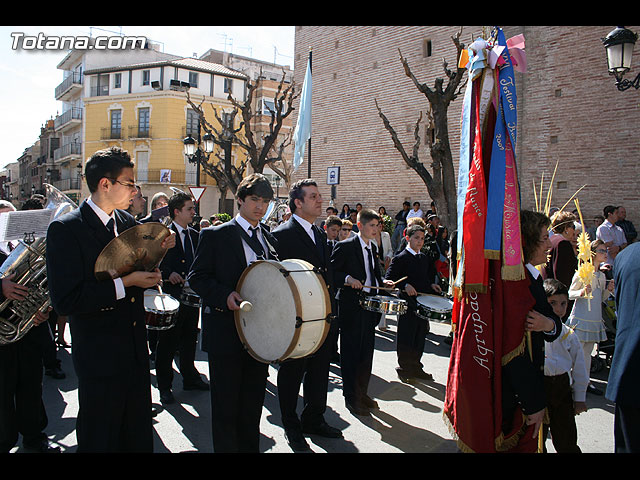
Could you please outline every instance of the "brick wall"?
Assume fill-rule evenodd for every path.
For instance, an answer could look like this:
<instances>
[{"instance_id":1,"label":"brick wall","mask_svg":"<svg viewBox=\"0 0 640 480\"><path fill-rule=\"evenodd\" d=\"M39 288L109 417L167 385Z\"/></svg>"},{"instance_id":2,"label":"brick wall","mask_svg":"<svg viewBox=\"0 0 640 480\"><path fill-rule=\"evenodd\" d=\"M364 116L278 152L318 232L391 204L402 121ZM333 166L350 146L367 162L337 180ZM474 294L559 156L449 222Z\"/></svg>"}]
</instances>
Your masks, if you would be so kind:
<instances>
[{"instance_id":1,"label":"brick wall","mask_svg":"<svg viewBox=\"0 0 640 480\"><path fill-rule=\"evenodd\" d=\"M326 184L326 167L333 165L341 166L341 182L337 189L336 205L360 203L376 209L382 204L391 215L399 210L404 199L428 205L431 200L424 184L415 172L406 166L394 146L377 113L375 99L389 119L409 153L413 146L413 128L420 112L427 112L428 102L405 75L399 59L399 48L419 80L433 88L435 76L443 78L442 63L443 57L453 69L457 63L455 47L450 39L460 27L390 26L298 26L295 31L295 81L301 89L310 46L313 52L313 108L311 154L311 172L328 204L330 189ZM517 74L519 121L517 152L523 208L534 208L533 181L539 186L544 171L544 198L556 163L559 160L552 205L561 206L581 185L590 184L578 195L586 223L607 204L624 204L627 208L627 218L640 226L640 195L638 191L640 139L636 133L640 115L638 91L618 92L606 70L606 56L601 40L614 26L503 27L507 37L520 33L525 34L528 74ZM456 166L459 150L459 124L462 95L451 104L448 115L451 147ZM464 26L461 39L467 45L481 33L481 27ZM430 162L429 150L425 143L425 123L423 119L419 157L427 166ZM307 177L307 155L295 177ZM431 56L424 56L425 40L431 40ZM626 27L638 32L639 27ZM640 62L640 52L634 62Z\"/></svg>"}]
</instances>

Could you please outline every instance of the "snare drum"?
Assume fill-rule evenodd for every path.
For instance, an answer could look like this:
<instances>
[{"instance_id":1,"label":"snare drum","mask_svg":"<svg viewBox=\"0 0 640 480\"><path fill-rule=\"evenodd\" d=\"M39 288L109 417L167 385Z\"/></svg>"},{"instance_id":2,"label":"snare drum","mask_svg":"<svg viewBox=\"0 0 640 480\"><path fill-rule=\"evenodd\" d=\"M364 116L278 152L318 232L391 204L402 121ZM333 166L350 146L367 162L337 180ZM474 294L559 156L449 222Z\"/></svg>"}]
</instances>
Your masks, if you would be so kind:
<instances>
[{"instance_id":1,"label":"snare drum","mask_svg":"<svg viewBox=\"0 0 640 480\"><path fill-rule=\"evenodd\" d=\"M281 262L270 260L260 260L252 263L246 268L238 282L237 291L243 299L253 306L249 309L235 311L235 322L240 339L251 356L263 363L277 363L290 359L301 358L315 353L322 345L328 334L330 325L328 319L331 312L331 304L329 292L321 275L313 270L313 265L301 259L288 259Z\"/></svg>"},{"instance_id":2,"label":"snare drum","mask_svg":"<svg viewBox=\"0 0 640 480\"><path fill-rule=\"evenodd\" d=\"M192 307L199 308L201 305L201 297L196 294L186 283L182 290L180 297L180 303Z\"/></svg>"},{"instance_id":3,"label":"snare drum","mask_svg":"<svg viewBox=\"0 0 640 480\"><path fill-rule=\"evenodd\" d=\"M423 319L428 320L450 321L453 307L453 302L447 298L436 295L424 295L416 297L417 305L416 316Z\"/></svg>"},{"instance_id":4,"label":"snare drum","mask_svg":"<svg viewBox=\"0 0 640 480\"><path fill-rule=\"evenodd\" d=\"M389 315L402 315L407 312L408 306L407 301L395 297L379 295L374 295L372 296L363 296L360 300L360 304L362 308L368 311Z\"/></svg>"},{"instance_id":5,"label":"snare drum","mask_svg":"<svg viewBox=\"0 0 640 480\"><path fill-rule=\"evenodd\" d=\"M144 291L145 322L148 330L166 330L172 328L177 321L177 316L180 304L175 298L169 295L160 293L156 290L148 289Z\"/></svg>"}]
</instances>

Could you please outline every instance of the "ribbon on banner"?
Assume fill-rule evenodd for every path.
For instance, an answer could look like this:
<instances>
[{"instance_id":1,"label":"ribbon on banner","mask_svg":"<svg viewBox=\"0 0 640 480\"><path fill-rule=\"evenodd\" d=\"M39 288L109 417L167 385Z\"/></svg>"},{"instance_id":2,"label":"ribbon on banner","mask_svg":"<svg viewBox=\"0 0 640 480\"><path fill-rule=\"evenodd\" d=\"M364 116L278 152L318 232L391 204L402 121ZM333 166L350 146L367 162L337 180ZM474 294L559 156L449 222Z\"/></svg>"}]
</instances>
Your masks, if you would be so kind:
<instances>
[{"instance_id":1,"label":"ribbon on banner","mask_svg":"<svg viewBox=\"0 0 640 480\"><path fill-rule=\"evenodd\" d=\"M487 262L484 256L484 235L487 203L485 177L482 150L482 138L480 124L480 113L481 81L477 80L473 82L473 105L472 109L473 141L472 159L469 171L469 181L463 214L463 221L465 228L463 243L465 251L465 291L486 292L488 283L487 271Z\"/></svg>"}]
</instances>

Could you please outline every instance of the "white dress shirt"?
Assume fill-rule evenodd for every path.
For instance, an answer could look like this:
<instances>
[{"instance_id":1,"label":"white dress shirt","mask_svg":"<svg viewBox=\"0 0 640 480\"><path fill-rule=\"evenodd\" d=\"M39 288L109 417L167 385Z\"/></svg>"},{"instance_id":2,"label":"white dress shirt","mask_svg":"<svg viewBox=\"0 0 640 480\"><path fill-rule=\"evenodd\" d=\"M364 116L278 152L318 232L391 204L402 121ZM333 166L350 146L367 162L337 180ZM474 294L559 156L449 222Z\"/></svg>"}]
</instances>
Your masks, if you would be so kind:
<instances>
[{"instance_id":1,"label":"white dress shirt","mask_svg":"<svg viewBox=\"0 0 640 480\"><path fill-rule=\"evenodd\" d=\"M370 271L368 257L367 248L369 248L371 252L373 258L373 262L376 262L371 245L372 244L371 240L368 245L362 238L359 232L356 234L359 238L360 244L361 245L365 268L367 279L365 279L365 285L368 280L372 281L371 286L380 286L377 284L377 280L373 272ZM371 292L371 288L366 287L362 290L368 293ZM353 278L348 274L345 279L345 283L349 278Z\"/></svg>"},{"instance_id":2,"label":"white dress shirt","mask_svg":"<svg viewBox=\"0 0 640 480\"><path fill-rule=\"evenodd\" d=\"M246 260L248 265L258 260L257 254L253 250L243 238L242 240L243 246ZM239 213L235 217L236 221L247 234L251 237L252 235L250 228L254 227L243 217ZM257 226L257 235L265 253L265 255L269 251L265 243L259 224Z\"/></svg>"},{"instance_id":3,"label":"white dress shirt","mask_svg":"<svg viewBox=\"0 0 640 480\"><path fill-rule=\"evenodd\" d=\"M292 216L303 228L307 233L310 237L314 244L315 244L315 236L312 229L312 224L306 220L299 216L294 213Z\"/></svg>"},{"instance_id":4,"label":"white dress shirt","mask_svg":"<svg viewBox=\"0 0 640 480\"><path fill-rule=\"evenodd\" d=\"M106 228L107 223L112 219L114 220L114 230L115 236L118 236L117 223L115 219L115 214L113 211L110 216L104 212L90 197L87 199L87 203L97 215ZM119 300L125 297L126 295L125 289L121 278L117 278L113 280L114 282L116 293L116 299Z\"/></svg>"},{"instance_id":5,"label":"white dress shirt","mask_svg":"<svg viewBox=\"0 0 640 480\"><path fill-rule=\"evenodd\" d=\"M586 392L589 381L589 376L586 370L583 349L578 337L568 326L563 324L561 335L554 342L545 342L545 355L544 372L545 376L555 376L568 373L570 377L574 401L584 402L586 397Z\"/></svg>"}]
</instances>

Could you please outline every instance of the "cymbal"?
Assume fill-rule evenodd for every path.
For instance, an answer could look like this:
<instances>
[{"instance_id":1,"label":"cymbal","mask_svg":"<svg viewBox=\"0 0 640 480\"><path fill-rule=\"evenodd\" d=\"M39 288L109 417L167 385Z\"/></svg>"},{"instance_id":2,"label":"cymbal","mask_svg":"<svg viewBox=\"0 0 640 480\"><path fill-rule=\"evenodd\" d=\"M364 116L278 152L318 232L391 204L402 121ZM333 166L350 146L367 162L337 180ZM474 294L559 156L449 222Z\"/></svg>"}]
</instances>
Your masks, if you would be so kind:
<instances>
[{"instance_id":1,"label":"cymbal","mask_svg":"<svg viewBox=\"0 0 640 480\"><path fill-rule=\"evenodd\" d=\"M152 271L159 266L167 250L161 247L163 240L171 234L170 229L159 222L149 222L143 224L139 224L126 230L107 244L100 254L95 264L94 273L98 280L113 279L121 277L135 271Z\"/></svg>"}]
</instances>

